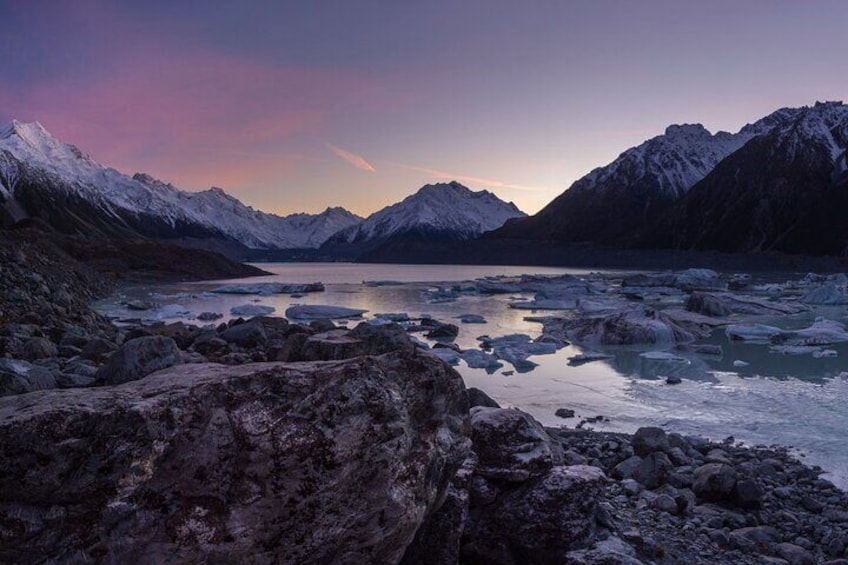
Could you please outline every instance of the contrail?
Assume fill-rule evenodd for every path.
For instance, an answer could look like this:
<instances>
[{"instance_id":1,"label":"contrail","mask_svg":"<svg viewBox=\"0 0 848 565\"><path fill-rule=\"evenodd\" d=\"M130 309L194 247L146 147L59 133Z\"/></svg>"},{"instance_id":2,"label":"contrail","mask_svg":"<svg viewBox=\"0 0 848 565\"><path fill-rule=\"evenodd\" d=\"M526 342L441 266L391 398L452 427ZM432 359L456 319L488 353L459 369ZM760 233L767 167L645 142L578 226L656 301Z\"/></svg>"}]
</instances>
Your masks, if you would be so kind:
<instances>
[{"instance_id":1,"label":"contrail","mask_svg":"<svg viewBox=\"0 0 848 565\"><path fill-rule=\"evenodd\" d=\"M324 142L328 149L330 149L335 155L357 168L372 173L376 173L376 169L361 156L334 146L328 142Z\"/></svg>"}]
</instances>

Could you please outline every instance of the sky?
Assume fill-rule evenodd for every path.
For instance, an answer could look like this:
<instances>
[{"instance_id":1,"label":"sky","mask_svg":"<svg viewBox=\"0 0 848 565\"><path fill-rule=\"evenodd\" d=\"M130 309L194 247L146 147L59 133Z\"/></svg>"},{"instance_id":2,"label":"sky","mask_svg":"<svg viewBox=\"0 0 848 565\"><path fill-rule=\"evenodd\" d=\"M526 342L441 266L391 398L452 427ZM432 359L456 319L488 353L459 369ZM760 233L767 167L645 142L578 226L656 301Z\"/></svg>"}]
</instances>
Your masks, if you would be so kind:
<instances>
[{"instance_id":1,"label":"sky","mask_svg":"<svg viewBox=\"0 0 848 565\"><path fill-rule=\"evenodd\" d=\"M274 213L317 212L337 204L364 216L407 196L426 183L457 180L475 190L487 189L533 214L593 168L607 164L626 149L662 132L671 123L703 123L708 129L733 131L780 107L848 98L845 70L847 1L713 0L706 2L671 0L433 0L410 2L384 0L218 1L0 0L0 120L39 121L58 138L76 145L99 161L129 174L142 171L189 191L219 186L255 208Z\"/></svg>"}]
</instances>

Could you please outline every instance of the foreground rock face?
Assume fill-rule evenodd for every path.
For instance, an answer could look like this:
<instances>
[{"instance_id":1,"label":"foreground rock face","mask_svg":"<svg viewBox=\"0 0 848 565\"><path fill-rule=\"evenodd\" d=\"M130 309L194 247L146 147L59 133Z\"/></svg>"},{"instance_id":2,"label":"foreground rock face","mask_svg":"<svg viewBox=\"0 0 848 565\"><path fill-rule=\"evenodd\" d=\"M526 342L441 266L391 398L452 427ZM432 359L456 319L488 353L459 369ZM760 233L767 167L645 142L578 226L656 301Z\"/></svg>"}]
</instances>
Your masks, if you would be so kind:
<instances>
[{"instance_id":1,"label":"foreground rock face","mask_svg":"<svg viewBox=\"0 0 848 565\"><path fill-rule=\"evenodd\" d=\"M0 399L0 562L28 563L48 560L89 562L168 562L389 563L399 561L422 521L441 502L449 482L468 454L467 405L460 376L432 356L397 353L330 363L267 363L230 367L215 365L180 365L119 386L82 390L53 390Z\"/></svg>"}]
</instances>

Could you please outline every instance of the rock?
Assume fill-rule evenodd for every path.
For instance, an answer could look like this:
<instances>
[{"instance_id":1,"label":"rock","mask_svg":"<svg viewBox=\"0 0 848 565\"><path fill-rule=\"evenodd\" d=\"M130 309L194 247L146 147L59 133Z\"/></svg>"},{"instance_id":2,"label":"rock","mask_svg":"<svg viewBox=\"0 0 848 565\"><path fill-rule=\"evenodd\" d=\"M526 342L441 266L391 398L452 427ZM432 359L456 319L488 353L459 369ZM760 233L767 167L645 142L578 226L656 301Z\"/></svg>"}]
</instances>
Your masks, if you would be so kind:
<instances>
[{"instance_id":1,"label":"rock","mask_svg":"<svg viewBox=\"0 0 848 565\"><path fill-rule=\"evenodd\" d=\"M136 338L125 342L98 371L95 377L97 381L110 385L120 384L140 379L156 371L170 367L181 362L180 352L173 339L160 336L149 336Z\"/></svg>"},{"instance_id":2,"label":"rock","mask_svg":"<svg viewBox=\"0 0 848 565\"><path fill-rule=\"evenodd\" d=\"M682 379L678 376L669 376L667 377L666 378L666 383L670 385L675 385L680 384L682 383Z\"/></svg>"},{"instance_id":3,"label":"rock","mask_svg":"<svg viewBox=\"0 0 848 565\"><path fill-rule=\"evenodd\" d=\"M5 358L0 358L0 396L16 395L35 391L56 388L56 381L54 375L48 370L25 361Z\"/></svg>"},{"instance_id":4,"label":"rock","mask_svg":"<svg viewBox=\"0 0 848 565\"><path fill-rule=\"evenodd\" d=\"M585 546L594 537L598 505L606 479L601 469L589 466L556 466L542 476L526 482L516 488L501 493L487 505L471 508L463 537L460 563L484 563L495 565L526 563L545 565L567 563L566 553Z\"/></svg>"},{"instance_id":5,"label":"rock","mask_svg":"<svg viewBox=\"0 0 848 565\"><path fill-rule=\"evenodd\" d=\"M731 466L724 463L709 463L696 469L694 473L694 479L693 490L698 497L704 500L713 501L720 501L726 499L732 495L736 486L737 480L735 469Z\"/></svg>"},{"instance_id":6,"label":"rock","mask_svg":"<svg viewBox=\"0 0 848 565\"><path fill-rule=\"evenodd\" d=\"M479 406L493 408L500 408L500 405L483 391L474 387L470 387L466 389L466 394L468 399L469 407L472 408Z\"/></svg>"},{"instance_id":7,"label":"rock","mask_svg":"<svg viewBox=\"0 0 848 565\"><path fill-rule=\"evenodd\" d=\"M56 345L48 339L41 337L33 337L24 342L21 353L23 359L30 361L55 357L58 355L58 349Z\"/></svg>"},{"instance_id":8,"label":"rock","mask_svg":"<svg viewBox=\"0 0 848 565\"><path fill-rule=\"evenodd\" d=\"M668 439L665 431L657 427L640 427L634 434L631 441L631 445L635 454L643 457L657 451L667 452L670 448Z\"/></svg>"},{"instance_id":9,"label":"rock","mask_svg":"<svg viewBox=\"0 0 848 565\"><path fill-rule=\"evenodd\" d=\"M791 543L779 543L776 547L776 551L779 556L787 561L791 565L815 565L815 560L812 554L805 549Z\"/></svg>"},{"instance_id":10,"label":"rock","mask_svg":"<svg viewBox=\"0 0 848 565\"><path fill-rule=\"evenodd\" d=\"M651 502L651 506L656 509L669 514L678 514L678 505L675 499L669 495L665 494L661 494Z\"/></svg>"},{"instance_id":11,"label":"rock","mask_svg":"<svg viewBox=\"0 0 848 565\"><path fill-rule=\"evenodd\" d=\"M462 323L469 324L483 324L487 323L486 319L482 316L475 314L463 314L457 317Z\"/></svg>"},{"instance_id":12,"label":"rock","mask_svg":"<svg viewBox=\"0 0 848 565\"><path fill-rule=\"evenodd\" d=\"M734 530L730 534L731 543L735 546L749 553L755 553L768 554L773 553L773 547L779 538L779 532L774 528L770 526L757 526L755 527L746 527Z\"/></svg>"},{"instance_id":13,"label":"rock","mask_svg":"<svg viewBox=\"0 0 848 565\"><path fill-rule=\"evenodd\" d=\"M352 330L350 335L362 341L364 353L370 355L380 355L395 351L401 351L411 354L416 348L406 331L399 324L393 323L376 326L365 323L360 323Z\"/></svg>"},{"instance_id":14,"label":"rock","mask_svg":"<svg viewBox=\"0 0 848 565\"><path fill-rule=\"evenodd\" d=\"M309 327L317 333L327 332L338 329L332 320L323 318L319 319L309 320Z\"/></svg>"},{"instance_id":15,"label":"rock","mask_svg":"<svg viewBox=\"0 0 848 565\"><path fill-rule=\"evenodd\" d=\"M470 368L477 368L486 369L491 372L503 367L503 364L499 362L495 356L476 349L461 351L460 356Z\"/></svg>"},{"instance_id":16,"label":"rock","mask_svg":"<svg viewBox=\"0 0 848 565\"><path fill-rule=\"evenodd\" d=\"M242 347L249 348L258 347L265 344L267 340L267 336L263 326L260 320L253 319L251 321L239 324L235 324L229 327L220 334L220 338L229 343L234 343Z\"/></svg>"},{"instance_id":17,"label":"rock","mask_svg":"<svg viewBox=\"0 0 848 565\"><path fill-rule=\"evenodd\" d=\"M738 506L747 509L757 509L761 507L764 495L764 491L760 485L753 479L744 479L738 481L735 488L735 500Z\"/></svg>"},{"instance_id":18,"label":"rock","mask_svg":"<svg viewBox=\"0 0 848 565\"><path fill-rule=\"evenodd\" d=\"M318 333L308 337L302 349L302 356L304 361L335 360L347 359L359 356L364 354L363 342L350 334L350 330L342 329L334 329L334 330Z\"/></svg>"},{"instance_id":19,"label":"rock","mask_svg":"<svg viewBox=\"0 0 848 565\"><path fill-rule=\"evenodd\" d=\"M82 349L81 356L85 359L97 362L103 362L119 348L114 342L101 338L94 338L87 343Z\"/></svg>"},{"instance_id":20,"label":"rock","mask_svg":"<svg viewBox=\"0 0 848 565\"><path fill-rule=\"evenodd\" d=\"M196 316L197 320L204 321L214 321L222 318L223 314L215 312L202 312Z\"/></svg>"},{"instance_id":21,"label":"rock","mask_svg":"<svg viewBox=\"0 0 848 565\"><path fill-rule=\"evenodd\" d=\"M715 316L722 317L727 316L732 313L731 309L717 297L708 293L698 292L693 292L688 298L685 306L686 310L709 316Z\"/></svg>"},{"instance_id":22,"label":"rock","mask_svg":"<svg viewBox=\"0 0 848 565\"><path fill-rule=\"evenodd\" d=\"M432 339L438 339L442 338L447 339L454 339L459 334L459 329L455 324L441 323L431 329L426 335L426 337Z\"/></svg>"},{"instance_id":23,"label":"rock","mask_svg":"<svg viewBox=\"0 0 848 565\"><path fill-rule=\"evenodd\" d=\"M391 355L325 364L193 365L183 365L119 387L58 391L0 399L0 469L0 521L3 525L2 560L19 564L44 561L116 562L195 562L251 563L398 563L422 522L443 498L450 478L468 456L467 409L461 376L428 356Z\"/></svg>"},{"instance_id":24,"label":"rock","mask_svg":"<svg viewBox=\"0 0 848 565\"><path fill-rule=\"evenodd\" d=\"M667 483L671 478L673 480L675 468L665 453L659 452L654 452L643 458L633 475L633 478L647 489L654 489Z\"/></svg>"},{"instance_id":25,"label":"rock","mask_svg":"<svg viewBox=\"0 0 848 565\"><path fill-rule=\"evenodd\" d=\"M560 408L555 411L555 416L566 419L575 417L575 411L571 409Z\"/></svg>"},{"instance_id":26,"label":"rock","mask_svg":"<svg viewBox=\"0 0 848 565\"><path fill-rule=\"evenodd\" d=\"M567 336L578 343L592 345L643 345L684 343L707 337L716 322L708 318L685 312L659 311L648 308L636 308L604 315L579 318L562 322L565 326Z\"/></svg>"},{"instance_id":27,"label":"rock","mask_svg":"<svg viewBox=\"0 0 848 565\"><path fill-rule=\"evenodd\" d=\"M642 458L638 456L633 456L626 459L615 466L611 472L611 475L615 478L620 480L632 478L642 462Z\"/></svg>"},{"instance_id":28,"label":"rock","mask_svg":"<svg viewBox=\"0 0 848 565\"><path fill-rule=\"evenodd\" d=\"M540 424L530 415L519 410L481 407L476 407L471 410L472 441L478 458L477 474L488 479L521 482L547 473L555 463L555 447L551 438Z\"/></svg>"}]
</instances>

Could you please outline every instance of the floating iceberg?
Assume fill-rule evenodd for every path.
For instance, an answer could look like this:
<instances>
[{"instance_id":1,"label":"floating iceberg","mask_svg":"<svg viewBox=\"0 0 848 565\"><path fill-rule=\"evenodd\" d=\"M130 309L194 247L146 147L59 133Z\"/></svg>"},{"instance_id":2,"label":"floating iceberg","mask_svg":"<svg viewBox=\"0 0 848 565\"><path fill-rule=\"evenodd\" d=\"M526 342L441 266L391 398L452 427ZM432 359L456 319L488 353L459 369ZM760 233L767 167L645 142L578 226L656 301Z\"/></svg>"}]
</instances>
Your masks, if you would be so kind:
<instances>
[{"instance_id":1,"label":"floating iceberg","mask_svg":"<svg viewBox=\"0 0 848 565\"><path fill-rule=\"evenodd\" d=\"M348 308L344 307L327 305L295 305L286 309L285 316L291 319L330 319L351 318L360 317L369 310Z\"/></svg>"},{"instance_id":2,"label":"floating iceberg","mask_svg":"<svg viewBox=\"0 0 848 565\"><path fill-rule=\"evenodd\" d=\"M276 308L269 306L253 304L247 304L233 307L230 310L231 315L238 316L264 316L272 313L276 311Z\"/></svg>"},{"instance_id":3,"label":"floating iceberg","mask_svg":"<svg viewBox=\"0 0 848 565\"><path fill-rule=\"evenodd\" d=\"M221 286L212 290L211 292L221 294L237 294L241 295L256 294L260 295L304 293L315 292L320 292L325 290L324 286L321 282L311 283L269 283L235 284L230 284Z\"/></svg>"}]
</instances>

